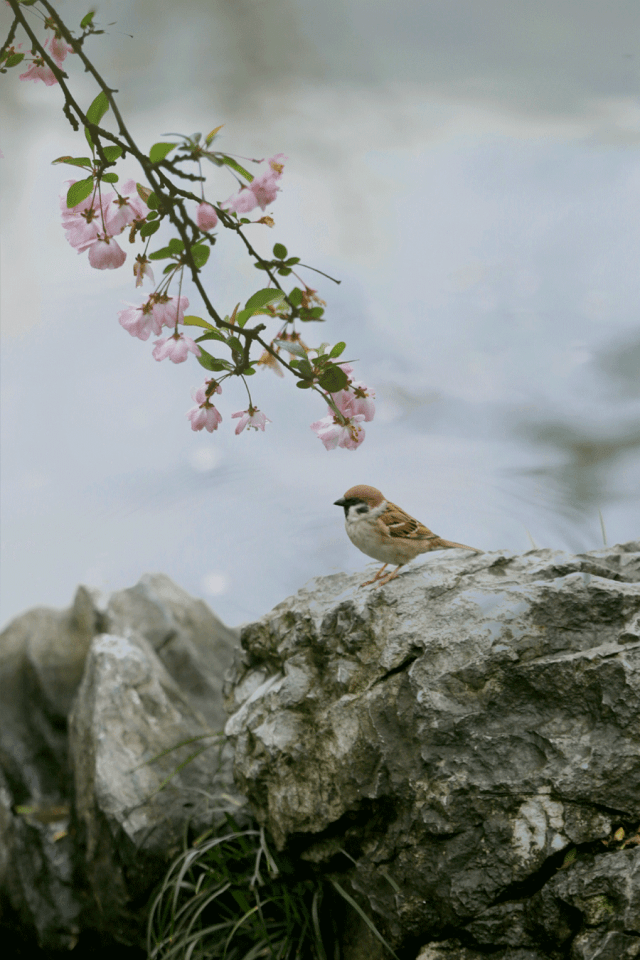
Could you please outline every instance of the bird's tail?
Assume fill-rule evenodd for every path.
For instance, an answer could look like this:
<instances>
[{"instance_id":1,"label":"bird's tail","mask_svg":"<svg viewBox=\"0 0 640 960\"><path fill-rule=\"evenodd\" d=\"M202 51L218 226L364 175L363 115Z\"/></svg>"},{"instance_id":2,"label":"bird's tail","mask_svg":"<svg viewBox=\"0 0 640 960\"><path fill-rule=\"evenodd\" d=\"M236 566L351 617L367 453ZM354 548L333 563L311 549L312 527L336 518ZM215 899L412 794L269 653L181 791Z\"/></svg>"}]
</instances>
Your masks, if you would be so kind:
<instances>
[{"instance_id":1,"label":"bird's tail","mask_svg":"<svg viewBox=\"0 0 640 960\"><path fill-rule=\"evenodd\" d=\"M473 551L479 554L485 552L473 547L456 542L445 540L439 537L438 544L438 548L444 549L451 548L459 548Z\"/></svg>"}]
</instances>

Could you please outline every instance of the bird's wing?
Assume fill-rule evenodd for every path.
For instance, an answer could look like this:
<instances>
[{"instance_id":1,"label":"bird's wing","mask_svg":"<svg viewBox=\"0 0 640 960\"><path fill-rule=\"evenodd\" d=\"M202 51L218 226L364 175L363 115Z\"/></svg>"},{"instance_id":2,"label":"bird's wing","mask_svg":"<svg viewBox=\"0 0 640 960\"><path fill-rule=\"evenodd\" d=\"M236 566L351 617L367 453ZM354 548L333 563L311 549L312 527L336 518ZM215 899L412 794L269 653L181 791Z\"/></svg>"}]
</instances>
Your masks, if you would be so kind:
<instances>
[{"instance_id":1,"label":"bird's wing","mask_svg":"<svg viewBox=\"0 0 640 960\"><path fill-rule=\"evenodd\" d=\"M385 526L388 537L406 539L417 541L439 539L434 533L393 503L387 501L387 508L378 519Z\"/></svg>"}]
</instances>

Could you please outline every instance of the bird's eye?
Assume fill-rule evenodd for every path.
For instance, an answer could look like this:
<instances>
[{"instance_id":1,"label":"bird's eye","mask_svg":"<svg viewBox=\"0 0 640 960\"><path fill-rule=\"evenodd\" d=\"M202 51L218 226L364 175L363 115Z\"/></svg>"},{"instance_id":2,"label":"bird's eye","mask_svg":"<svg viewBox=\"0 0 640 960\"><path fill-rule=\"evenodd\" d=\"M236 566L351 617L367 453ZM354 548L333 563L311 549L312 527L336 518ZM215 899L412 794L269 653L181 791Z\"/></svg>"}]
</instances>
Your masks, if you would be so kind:
<instances>
[{"instance_id":1,"label":"bird's eye","mask_svg":"<svg viewBox=\"0 0 640 960\"><path fill-rule=\"evenodd\" d=\"M369 512L369 507L365 504L361 504L356 508L356 512L359 514L363 514Z\"/></svg>"}]
</instances>

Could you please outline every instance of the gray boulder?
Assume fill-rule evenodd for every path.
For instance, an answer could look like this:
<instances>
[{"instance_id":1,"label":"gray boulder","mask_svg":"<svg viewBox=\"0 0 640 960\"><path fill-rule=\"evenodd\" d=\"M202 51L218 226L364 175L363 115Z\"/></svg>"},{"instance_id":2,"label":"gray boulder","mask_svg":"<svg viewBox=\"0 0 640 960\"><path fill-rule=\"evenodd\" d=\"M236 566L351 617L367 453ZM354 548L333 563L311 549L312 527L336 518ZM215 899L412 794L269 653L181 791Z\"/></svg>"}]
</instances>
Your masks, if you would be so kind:
<instances>
[{"instance_id":1,"label":"gray boulder","mask_svg":"<svg viewBox=\"0 0 640 960\"><path fill-rule=\"evenodd\" d=\"M529 901L559 867L566 851L576 845L597 845L606 860L610 850L602 843L618 825L640 823L640 543L630 543L577 556L542 549L523 555L435 555L381 589L359 589L362 576L337 575L314 581L242 632L243 659L228 699L227 733L235 742L235 779L279 847L293 851L341 882L396 949L424 945L423 956L466 960L493 949L502 960L538 960L572 944L576 960L602 956L577 900L554 933L529 918L514 926L505 913L500 920L509 939L500 939L496 917L490 943L473 923L501 905ZM627 956L636 927L608 930L605 937ZM568 922L568 939L558 942Z\"/></svg>"},{"instance_id":2,"label":"gray boulder","mask_svg":"<svg viewBox=\"0 0 640 960\"><path fill-rule=\"evenodd\" d=\"M47 952L73 949L88 930L116 943L143 944L146 899L179 848L187 822L201 830L213 817L211 797L223 781L230 784L229 753L221 749L223 675L232 661L236 637L209 610L162 575L147 575L134 587L104 599L80 586L70 611L35 609L14 620L0 636L0 926L22 944L30 939ZM199 750L205 751L172 776L178 767Z\"/></svg>"}]
</instances>

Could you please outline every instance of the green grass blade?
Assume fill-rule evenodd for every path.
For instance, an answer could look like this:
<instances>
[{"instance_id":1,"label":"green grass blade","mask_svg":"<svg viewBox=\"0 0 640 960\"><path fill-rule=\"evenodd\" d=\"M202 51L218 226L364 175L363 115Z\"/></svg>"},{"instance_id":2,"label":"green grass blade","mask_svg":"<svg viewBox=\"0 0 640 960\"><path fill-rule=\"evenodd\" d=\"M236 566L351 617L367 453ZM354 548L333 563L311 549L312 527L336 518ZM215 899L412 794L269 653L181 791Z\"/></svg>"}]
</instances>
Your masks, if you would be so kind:
<instances>
[{"instance_id":1,"label":"green grass blade","mask_svg":"<svg viewBox=\"0 0 640 960\"><path fill-rule=\"evenodd\" d=\"M342 887L336 880L331 879L332 884L343 899L352 906L361 917L374 935L392 955L396 960L400 960L397 955L386 941L373 922L366 914L359 905Z\"/></svg>"}]
</instances>

